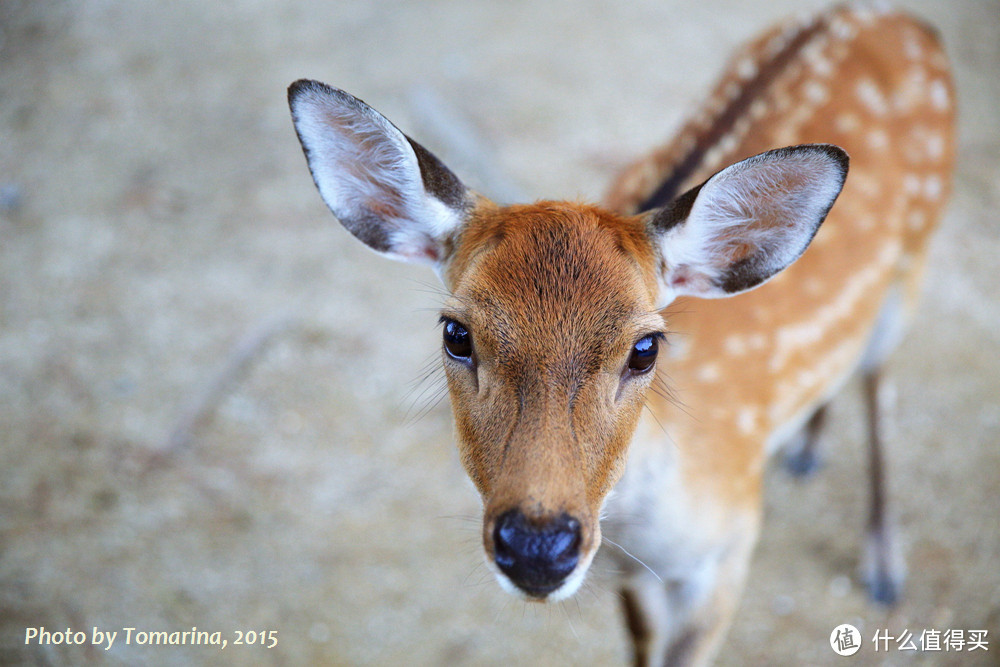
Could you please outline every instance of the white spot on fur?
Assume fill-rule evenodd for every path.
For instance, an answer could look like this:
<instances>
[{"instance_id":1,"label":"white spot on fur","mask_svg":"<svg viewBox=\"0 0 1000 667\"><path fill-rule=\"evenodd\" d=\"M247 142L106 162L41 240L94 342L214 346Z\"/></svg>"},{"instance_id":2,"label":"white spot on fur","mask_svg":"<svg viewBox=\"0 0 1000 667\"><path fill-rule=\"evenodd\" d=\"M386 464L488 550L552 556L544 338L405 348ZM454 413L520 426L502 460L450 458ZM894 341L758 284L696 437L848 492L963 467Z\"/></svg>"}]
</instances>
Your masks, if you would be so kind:
<instances>
[{"instance_id":1,"label":"white spot on fur","mask_svg":"<svg viewBox=\"0 0 1000 667\"><path fill-rule=\"evenodd\" d=\"M677 359L686 357L690 351L691 345L690 337L678 336L671 339L671 343L666 346L660 346L661 354L665 351L668 359Z\"/></svg>"},{"instance_id":2,"label":"white spot on fur","mask_svg":"<svg viewBox=\"0 0 1000 667\"><path fill-rule=\"evenodd\" d=\"M696 379L701 382L708 383L717 382L721 377L721 373L718 365L713 363L701 365L696 372Z\"/></svg>"},{"instance_id":3,"label":"white spot on fur","mask_svg":"<svg viewBox=\"0 0 1000 667\"><path fill-rule=\"evenodd\" d=\"M808 81L804 88L805 97L810 101L817 105L821 104L827 101L829 97L829 92L827 88L815 80Z\"/></svg>"},{"instance_id":4,"label":"white spot on fur","mask_svg":"<svg viewBox=\"0 0 1000 667\"><path fill-rule=\"evenodd\" d=\"M746 341L739 335L734 334L727 337L724 342L724 346L726 353L732 356L743 356L747 351Z\"/></svg>"},{"instance_id":5,"label":"white spot on fur","mask_svg":"<svg viewBox=\"0 0 1000 667\"><path fill-rule=\"evenodd\" d=\"M809 389L816 385L820 378L818 374L814 370L808 369L804 369L799 371L798 375L796 377L796 383L800 390L804 390Z\"/></svg>"},{"instance_id":6,"label":"white spot on fur","mask_svg":"<svg viewBox=\"0 0 1000 667\"><path fill-rule=\"evenodd\" d=\"M855 27L841 17L835 17L831 22L831 29L834 36L838 39L846 41L853 39L856 35L856 31Z\"/></svg>"},{"instance_id":7,"label":"white spot on fur","mask_svg":"<svg viewBox=\"0 0 1000 667\"><path fill-rule=\"evenodd\" d=\"M710 169L716 169L722 160L723 152L720 146L716 144L709 149L704 155L703 159L706 167Z\"/></svg>"},{"instance_id":8,"label":"white spot on fur","mask_svg":"<svg viewBox=\"0 0 1000 667\"><path fill-rule=\"evenodd\" d=\"M930 83L929 88L930 101L934 109L941 112L947 111L951 105L949 92L946 84L940 79L936 79Z\"/></svg>"},{"instance_id":9,"label":"white spot on fur","mask_svg":"<svg viewBox=\"0 0 1000 667\"><path fill-rule=\"evenodd\" d=\"M744 80L748 80L756 76L758 69L757 63L751 57L747 56L740 60L736 68L737 75Z\"/></svg>"},{"instance_id":10,"label":"white spot on fur","mask_svg":"<svg viewBox=\"0 0 1000 667\"><path fill-rule=\"evenodd\" d=\"M745 136L751 124L751 119L745 116L743 116L736 120L732 128L732 135L735 137L741 138Z\"/></svg>"},{"instance_id":11,"label":"white spot on fur","mask_svg":"<svg viewBox=\"0 0 1000 667\"><path fill-rule=\"evenodd\" d=\"M888 146L889 142L887 133L881 129L876 129L869 132L867 136L867 143L868 147L874 150L880 150L884 149Z\"/></svg>"},{"instance_id":12,"label":"white spot on fur","mask_svg":"<svg viewBox=\"0 0 1000 667\"><path fill-rule=\"evenodd\" d=\"M926 177L924 184L924 194L926 198L932 201L936 201L941 198L943 190L941 179L935 175L930 175Z\"/></svg>"},{"instance_id":13,"label":"white spot on fur","mask_svg":"<svg viewBox=\"0 0 1000 667\"><path fill-rule=\"evenodd\" d=\"M849 112L845 112L838 115L834 121L834 125L837 131L847 134L851 134L859 128L860 124L858 117L854 114Z\"/></svg>"},{"instance_id":14,"label":"white spot on fur","mask_svg":"<svg viewBox=\"0 0 1000 667\"><path fill-rule=\"evenodd\" d=\"M828 78L834 73L834 67L830 60L826 58L822 50L816 49L809 52L810 55L806 55L806 62L817 77L824 78Z\"/></svg>"},{"instance_id":15,"label":"white spot on fur","mask_svg":"<svg viewBox=\"0 0 1000 667\"><path fill-rule=\"evenodd\" d=\"M731 132L720 139L718 145L723 154L731 154L736 147L738 140L734 132Z\"/></svg>"},{"instance_id":16,"label":"white spot on fur","mask_svg":"<svg viewBox=\"0 0 1000 667\"><path fill-rule=\"evenodd\" d=\"M863 25L871 25L875 20L876 14L872 6L867 3L855 3L851 5L850 10L853 16Z\"/></svg>"},{"instance_id":17,"label":"white spot on fur","mask_svg":"<svg viewBox=\"0 0 1000 667\"><path fill-rule=\"evenodd\" d=\"M885 16L891 14L894 10L893 4L887 0L875 0L869 5L876 14L880 16Z\"/></svg>"},{"instance_id":18,"label":"white spot on fur","mask_svg":"<svg viewBox=\"0 0 1000 667\"><path fill-rule=\"evenodd\" d=\"M928 88L927 75L925 68L920 65L914 65L910 69L893 96L893 105L899 111L909 111L916 107L922 100Z\"/></svg>"},{"instance_id":19,"label":"white spot on fur","mask_svg":"<svg viewBox=\"0 0 1000 667\"><path fill-rule=\"evenodd\" d=\"M940 134L932 133L928 135L926 145L928 157L934 160L939 160L943 157L945 144L944 139Z\"/></svg>"},{"instance_id":20,"label":"white spot on fur","mask_svg":"<svg viewBox=\"0 0 1000 667\"><path fill-rule=\"evenodd\" d=\"M750 435L754 433L757 427L758 415L757 409L749 408L741 408L737 415L737 427L742 435Z\"/></svg>"},{"instance_id":21,"label":"white spot on fur","mask_svg":"<svg viewBox=\"0 0 1000 667\"><path fill-rule=\"evenodd\" d=\"M882 116L886 115L889 109L887 101L876 83L873 79L865 77L857 82L855 92L860 102L873 114L877 116Z\"/></svg>"}]
</instances>

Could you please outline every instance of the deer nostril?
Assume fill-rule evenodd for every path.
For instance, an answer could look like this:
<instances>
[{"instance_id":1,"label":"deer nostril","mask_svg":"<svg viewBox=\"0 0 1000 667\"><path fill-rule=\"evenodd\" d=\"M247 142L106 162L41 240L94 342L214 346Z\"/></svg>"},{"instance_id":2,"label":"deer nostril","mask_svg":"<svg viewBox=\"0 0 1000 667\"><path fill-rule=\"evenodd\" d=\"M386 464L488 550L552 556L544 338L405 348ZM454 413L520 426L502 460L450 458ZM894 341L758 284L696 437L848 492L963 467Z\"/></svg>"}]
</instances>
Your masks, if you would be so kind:
<instances>
[{"instance_id":1,"label":"deer nostril","mask_svg":"<svg viewBox=\"0 0 1000 667\"><path fill-rule=\"evenodd\" d=\"M494 546L495 562L500 569L512 582L529 595L540 598L557 589L578 565L581 539L581 526L579 521L565 513L544 522L531 522L519 511L511 510L497 518L494 530Z\"/></svg>"}]
</instances>

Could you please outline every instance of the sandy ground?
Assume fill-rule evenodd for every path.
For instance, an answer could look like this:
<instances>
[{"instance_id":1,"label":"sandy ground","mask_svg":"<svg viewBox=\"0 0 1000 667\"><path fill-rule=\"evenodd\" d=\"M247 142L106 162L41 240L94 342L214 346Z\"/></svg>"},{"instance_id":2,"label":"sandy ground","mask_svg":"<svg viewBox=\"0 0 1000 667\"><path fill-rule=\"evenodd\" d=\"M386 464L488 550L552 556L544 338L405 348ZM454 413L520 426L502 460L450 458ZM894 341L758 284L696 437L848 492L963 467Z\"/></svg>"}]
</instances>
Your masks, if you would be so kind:
<instances>
[{"instance_id":1,"label":"sandy ground","mask_svg":"<svg viewBox=\"0 0 1000 667\"><path fill-rule=\"evenodd\" d=\"M628 657L611 572L599 564L583 593L557 606L527 606L500 592L480 560L477 499L457 461L435 361L437 287L430 272L380 260L336 225L313 189L289 121L284 88L299 76L324 79L368 100L468 176L461 159L435 140L413 92L432 90L474 124L504 172L529 196L598 198L615 169L664 138L707 87L732 47L779 17L820 3L645 0L627 3L455 2L146 2L7 0L0 2L0 664L612 665ZM854 384L834 406L825 471L809 484L790 481L776 465L769 475L767 523L743 604L719 664L1000 664L1000 317L995 266L1000 252L1000 123L1000 3L990 0L903 2L939 26L956 66L961 107L960 157L955 199L935 245L923 309L890 368L899 393L891 455L892 491L903 529L910 573L906 598L892 613L868 605L855 573L865 506L860 398ZM837 659L828 646L829 631L845 620L864 630L987 629L990 652L951 654L873 653L870 643L853 659ZM240 346L272 335L224 389L210 415L196 422L192 438L158 460L176 426ZM123 630L188 630L219 631L228 648L124 646ZM27 627L119 632L114 648L23 645ZM233 646L237 631L277 631L277 647Z\"/></svg>"}]
</instances>

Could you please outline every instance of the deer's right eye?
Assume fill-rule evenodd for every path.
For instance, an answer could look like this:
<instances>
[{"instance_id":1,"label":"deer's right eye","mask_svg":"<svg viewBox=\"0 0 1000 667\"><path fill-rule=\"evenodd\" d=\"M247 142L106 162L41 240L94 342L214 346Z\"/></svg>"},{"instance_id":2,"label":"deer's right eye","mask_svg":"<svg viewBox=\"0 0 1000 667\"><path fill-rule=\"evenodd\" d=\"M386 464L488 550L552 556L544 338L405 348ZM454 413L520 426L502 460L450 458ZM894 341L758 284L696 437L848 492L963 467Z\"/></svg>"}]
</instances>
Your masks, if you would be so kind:
<instances>
[{"instance_id":1,"label":"deer's right eye","mask_svg":"<svg viewBox=\"0 0 1000 667\"><path fill-rule=\"evenodd\" d=\"M638 341L634 345L629 358L627 366L629 372L634 375L642 374L651 370L656 360L658 352L659 342L663 335L658 333L654 333L643 337Z\"/></svg>"},{"instance_id":2,"label":"deer's right eye","mask_svg":"<svg viewBox=\"0 0 1000 667\"><path fill-rule=\"evenodd\" d=\"M445 351L451 358L464 363L471 364L473 355L472 340L471 335L465 327L456 321L447 318L443 318L443 343Z\"/></svg>"}]
</instances>

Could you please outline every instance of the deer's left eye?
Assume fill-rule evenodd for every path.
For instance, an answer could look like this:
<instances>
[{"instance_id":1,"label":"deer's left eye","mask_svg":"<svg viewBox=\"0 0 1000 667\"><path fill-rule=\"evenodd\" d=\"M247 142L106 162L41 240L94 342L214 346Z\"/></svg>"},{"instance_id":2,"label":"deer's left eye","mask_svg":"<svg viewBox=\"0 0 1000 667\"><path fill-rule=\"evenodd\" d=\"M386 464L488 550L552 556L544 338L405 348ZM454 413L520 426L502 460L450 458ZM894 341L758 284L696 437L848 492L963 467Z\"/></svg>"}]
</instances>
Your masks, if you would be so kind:
<instances>
[{"instance_id":1,"label":"deer's left eye","mask_svg":"<svg viewBox=\"0 0 1000 667\"><path fill-rule=\"evenodd\" d=\"M471 336L467 329L461 324L454 320L443 318L443 341L444 347L448 355L454 359L466 363L472 363L472 357L473 353Z\"/></svg>"},{"instance_id":2,"label":"deer's left eye","mask_svg":"<svg viewBox=\"0 0 1000 667\"><path fill-rule=\"evenodd\" d=\"M628 362L628 370L634 374L642 374L647 372L654 366L658 352L659 344L659 340L663 334L650 334L640 339L634 344Z\"/></svg>"}]
</instances>

